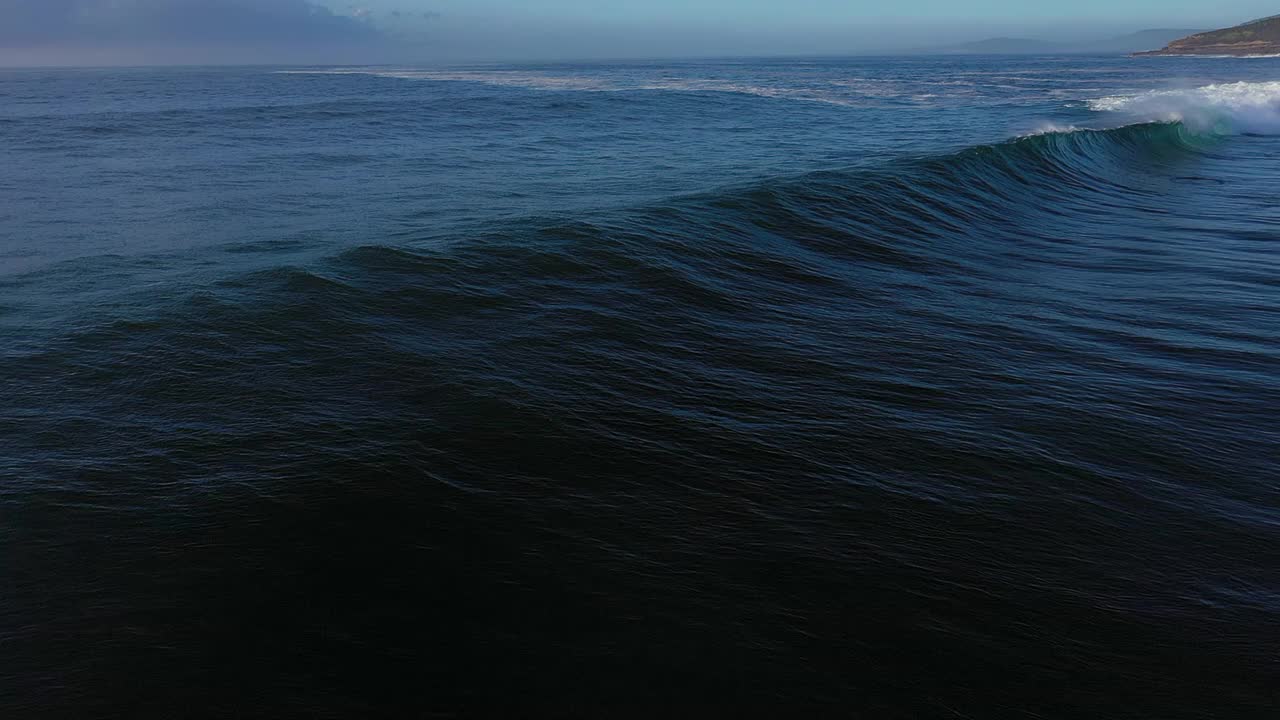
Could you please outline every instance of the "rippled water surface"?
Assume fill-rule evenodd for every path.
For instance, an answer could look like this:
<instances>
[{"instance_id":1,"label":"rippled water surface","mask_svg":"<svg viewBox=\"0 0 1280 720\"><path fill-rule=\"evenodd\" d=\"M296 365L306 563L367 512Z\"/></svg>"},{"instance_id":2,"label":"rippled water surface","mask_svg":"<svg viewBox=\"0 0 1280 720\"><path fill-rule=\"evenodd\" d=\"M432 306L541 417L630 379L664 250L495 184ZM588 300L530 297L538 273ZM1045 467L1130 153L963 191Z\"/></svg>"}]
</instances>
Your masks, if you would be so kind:
<instances>
[{"instance_id":1,"label":"rippled water surface","mask_svg":"<svg viewBox=\"0 0 1280 720\"><path fill-rule=\"evenodd\" d=\"M7 717L465 717L504 708L560 717L719 715L794 707L848 717L1274 718L1280 695L1280 59L875 58L489 67L0 71L0 530L6 591L0 597L0 708Z\"/></svg>"}]
</instances>

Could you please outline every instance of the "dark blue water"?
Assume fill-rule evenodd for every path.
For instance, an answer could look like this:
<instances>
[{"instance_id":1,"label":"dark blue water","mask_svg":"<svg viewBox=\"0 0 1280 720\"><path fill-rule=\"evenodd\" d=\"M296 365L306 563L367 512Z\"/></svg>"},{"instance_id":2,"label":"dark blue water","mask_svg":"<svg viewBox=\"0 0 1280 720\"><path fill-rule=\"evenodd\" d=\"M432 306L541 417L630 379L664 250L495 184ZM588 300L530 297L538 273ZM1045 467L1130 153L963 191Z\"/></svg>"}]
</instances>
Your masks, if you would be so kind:
<instances>
[{"instance_id":1,"label":"dark blue water","mask_svg":"<svg viewBox=\"0 0 1280 720\"><path fill-rule=\"evenodd\" d=\"M1280 90L1280 60L919 58L408 69L21 70L0 72L0 709L6 717L420 717L516 714L573 717L742 714L793 708L844 718L1273 718L1280 699Z\"/></svg>"}]
</instances>

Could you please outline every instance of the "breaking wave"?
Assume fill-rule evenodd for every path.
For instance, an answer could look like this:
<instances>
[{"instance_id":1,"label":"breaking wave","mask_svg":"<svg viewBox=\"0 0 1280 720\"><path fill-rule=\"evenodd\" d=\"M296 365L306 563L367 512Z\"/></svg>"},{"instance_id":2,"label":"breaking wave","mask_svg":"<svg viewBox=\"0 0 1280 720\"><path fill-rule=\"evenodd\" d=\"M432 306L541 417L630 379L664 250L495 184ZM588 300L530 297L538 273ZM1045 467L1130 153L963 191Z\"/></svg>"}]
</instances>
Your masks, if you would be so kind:
<instances>
[{"instance_id":1,"label":"breaking wave","mask_svg":"<svg viewBox=\"0 0 1280 720\"><path fill-rule=\"evenodd\" d=\"M1137 94L1109 96L1090 101L1087 105L1095 111L1119 113L1129 118L1150 121L1174 121L1184 123L1193 130L1221 134L1252 134L1271 135L1280 134L1280 82L1238 82L1226 84L1216 84L1196 88L1149 91Z\"/></svg>"}]
</instances>

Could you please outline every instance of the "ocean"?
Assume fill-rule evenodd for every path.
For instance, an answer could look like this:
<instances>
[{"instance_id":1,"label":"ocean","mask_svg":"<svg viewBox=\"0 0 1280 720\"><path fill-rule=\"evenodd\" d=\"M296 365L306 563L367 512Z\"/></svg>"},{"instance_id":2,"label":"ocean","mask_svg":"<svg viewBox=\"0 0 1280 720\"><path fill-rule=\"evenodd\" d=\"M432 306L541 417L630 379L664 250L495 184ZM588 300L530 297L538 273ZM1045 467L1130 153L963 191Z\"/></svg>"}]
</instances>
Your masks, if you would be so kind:
<instances>
[{"instance_id":1,"label":"ocean","mask_svg":"<svg viewBox=\"0 0 1280 720\"><path fill-rule=\"evenodd\" d=\"M1280 702L1280 63L1280 59L913 57L403 67L0 70L0 714L13 718L699 717L781 713L867 718L1276 718Z\"/></svg>"}]
</instances>

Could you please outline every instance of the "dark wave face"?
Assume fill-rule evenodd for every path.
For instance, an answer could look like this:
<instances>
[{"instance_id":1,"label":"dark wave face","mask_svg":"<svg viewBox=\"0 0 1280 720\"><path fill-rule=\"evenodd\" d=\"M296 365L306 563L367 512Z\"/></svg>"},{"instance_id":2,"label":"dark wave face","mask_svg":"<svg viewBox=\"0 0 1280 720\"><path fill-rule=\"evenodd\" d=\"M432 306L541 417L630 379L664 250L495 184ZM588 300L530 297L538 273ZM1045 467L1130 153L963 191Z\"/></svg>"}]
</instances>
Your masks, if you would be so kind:
<instances>
[{"instance_id":1,"label":"dark wave face","mask_svg":"<svg viewBox=\"0 0 1280 720\"><path fill-rule=\"evenodd\" d=\"M738 715L791 710L852 717L1262 718L1274 715L1280 674L1280 284L1276 101L1268 61L974 58L398 71L128 71L1 74L0 135L13 162L0 171L0 393L0 506L7 592L0 596L0 708L10 717L353 717Z\"/></svg>"}]
</instances>

